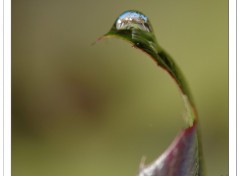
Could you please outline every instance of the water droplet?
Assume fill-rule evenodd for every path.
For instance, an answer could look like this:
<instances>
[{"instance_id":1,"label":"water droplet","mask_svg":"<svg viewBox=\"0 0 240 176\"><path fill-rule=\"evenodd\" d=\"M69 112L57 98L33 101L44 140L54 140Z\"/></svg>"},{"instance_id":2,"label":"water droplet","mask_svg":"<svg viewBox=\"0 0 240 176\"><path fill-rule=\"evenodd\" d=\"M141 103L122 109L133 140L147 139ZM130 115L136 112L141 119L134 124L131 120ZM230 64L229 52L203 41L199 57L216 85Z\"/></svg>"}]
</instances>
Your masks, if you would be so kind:
<instances>
[{"instance_id":1,"label":"water droplet","mask_svg":"<svg viewBox=\"0 0 240 176\"><path fill-rule=\"evenodd\" d=\"M142 12L130 10L123 13L119 16L115 23L115 26L117 30L125 30L138 29L147 32L152 32L152 28L150 23L148 17L141 13Z\"/></svg>"}]
</instances>

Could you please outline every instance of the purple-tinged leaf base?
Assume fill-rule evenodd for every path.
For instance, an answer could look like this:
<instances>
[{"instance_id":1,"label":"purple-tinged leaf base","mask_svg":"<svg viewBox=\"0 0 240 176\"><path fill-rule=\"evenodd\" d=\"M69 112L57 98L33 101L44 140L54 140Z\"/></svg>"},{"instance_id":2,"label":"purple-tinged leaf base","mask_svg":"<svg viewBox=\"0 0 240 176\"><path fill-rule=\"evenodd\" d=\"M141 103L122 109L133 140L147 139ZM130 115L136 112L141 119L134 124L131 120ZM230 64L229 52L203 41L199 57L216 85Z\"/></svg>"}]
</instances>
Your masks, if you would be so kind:
<instances>
[{"instance_id":1,"label":"purple-tinged leaf base","mask_svg":"<svg viewBox=\"0 0 240 176\"><path fill-rule=\"evenodd\" d=\"M175 139L165 152L156 160L152 163L146 166L142 163L141 164L140 170L138 176L197 176L201 175L200 171L199 162L199 157L197 131L197 126L195 123L193 126L186 129L185 129L179 133Z\"/></svg>"}]
</instances>

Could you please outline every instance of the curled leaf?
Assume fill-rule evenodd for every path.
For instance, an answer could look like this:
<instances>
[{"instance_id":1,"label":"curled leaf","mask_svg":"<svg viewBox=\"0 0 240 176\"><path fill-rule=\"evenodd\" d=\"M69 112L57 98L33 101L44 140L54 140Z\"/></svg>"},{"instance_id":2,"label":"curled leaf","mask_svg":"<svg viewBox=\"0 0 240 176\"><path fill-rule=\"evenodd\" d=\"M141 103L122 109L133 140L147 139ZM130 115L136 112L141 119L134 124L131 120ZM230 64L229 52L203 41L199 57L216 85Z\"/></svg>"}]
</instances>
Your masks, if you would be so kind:
<instances>
[{"instance_id":1,"label":"curled leaf","mask_svg":"<svg viewBox=\"0 0 240 176\"><path fill-rule=\"evenodd\" d=\"M110 31L98 40L110 37L117 37L125 40L131 43L136 48L146 53L162 68L169 73L170 76L174 79L178 86L182 95L186 109L186 120L187 128L180 132L172 143L164 153L156 160L152 163L146 166L141 165L139 176L202 176L203 172L201 158L201 149L198 124L197 121L197 114L193 99L182 73L177 65L168 53L164 49L160 47L155 37L152 26L147 16L140 12L132 9L121 14L114 23Z\"/></svg>"}]
</instances>

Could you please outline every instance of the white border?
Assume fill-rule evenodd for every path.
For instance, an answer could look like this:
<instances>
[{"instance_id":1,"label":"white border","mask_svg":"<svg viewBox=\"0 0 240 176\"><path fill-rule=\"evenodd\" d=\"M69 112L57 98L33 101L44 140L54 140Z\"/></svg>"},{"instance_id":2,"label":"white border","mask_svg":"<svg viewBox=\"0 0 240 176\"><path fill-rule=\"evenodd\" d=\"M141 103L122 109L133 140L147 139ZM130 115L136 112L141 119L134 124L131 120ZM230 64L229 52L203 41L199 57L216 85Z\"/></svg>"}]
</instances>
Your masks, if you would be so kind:
<instances>
[{"instance_id":1,"label":"white border","mask_svg":"<svg viewBox=\"0 0 240 176\"><path fill-rule=\"evenodd\" d=\"M239 91L238 91L240 87L240 69L239 71L240 65L240 61L237 61L237 71L238 69L237 74L237 100L239 100ZM240 33L239 35L240 24L239 26L240 18L239 13L238 11L240 6L240 2L238 2L237 5L237 37L236 37L238 42L240 40L238 40L239 38ZM240 126L240 119L238 119L237 122L237 149L239 149L240 143L240 135L239 133L240 129L238 129ZM238 150L237 151L237 168L236 166L237 170L237 174L239 175L240 169L240 163L238 159L240 158L240 154ZM237 42L237 54L236 52L237 57L238 57L240 49L240 46ZM239 114L240 110L240 105L238 102L237 104L237 115Z\"/></svg>"},{"instance_id":2,"label":"white border","mask_svg":"<svg viewBox=\"0 0 240 176\"><path fill-rule=\"evenodd\" d=\"M236 120L237 122L236 115L236 6L237 0L229 0L229 176L235 176L237 172L236 161L236 136L237 138L236 131Z\"/></svg>"},{"instance_id":3,"label":"white border","mask_svg":"<svg viewBox=\"0 0 240 176\"><path fill-rule=\"evenodd\" d=\"M0 59L1 57L0 64L0 86L0 117L2 117L1 119L0 126L0 175L4 174L3 173L3 86L2 87L3 83L3 2L1 3L0 4L0 8L2 13L0 13L0 20L1 26L0 31L2 35L0 35L0 55L1 53Z\"/></svg>"},{"instance_id":4,"label":"white border","mask_svg":"<svg viewBox=\"0 0 240 176\"><path fill-rule=\"evenodd\" d=\"M4 65L3 63L4 69L4 75L3 80L4 78L4 84L3 88L4 92L3 96L4 102L4 165L3 172L4 176L11 176L11 0L3 0L4 10L4 29L3 27L4 33L4 61Z\"/></svg>"}]
</instances>

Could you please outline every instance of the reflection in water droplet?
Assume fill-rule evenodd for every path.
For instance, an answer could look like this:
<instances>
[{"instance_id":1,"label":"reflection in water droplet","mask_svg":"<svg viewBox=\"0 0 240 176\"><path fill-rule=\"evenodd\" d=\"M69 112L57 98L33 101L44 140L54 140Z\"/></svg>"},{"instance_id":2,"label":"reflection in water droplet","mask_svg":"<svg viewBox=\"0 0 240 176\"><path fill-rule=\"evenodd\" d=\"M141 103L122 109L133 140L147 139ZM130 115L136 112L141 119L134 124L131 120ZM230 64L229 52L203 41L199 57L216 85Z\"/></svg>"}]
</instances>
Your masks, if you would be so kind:
<instances>
[{"instance_id":1,"label":"reflection in water droplet","mask_svg":"<svg viewBox=\"0 0 240 176\"><path fill-rule=\"evenodd\" d=\"M145 15L140 12L131 10L132 11L127 11L120 15L118 19L116 21L115 26L117 30L124 30L135 29L139 29L148 32L152 32L152 28L150 23L148 19Z\"/></svg>"}]
</instances>

